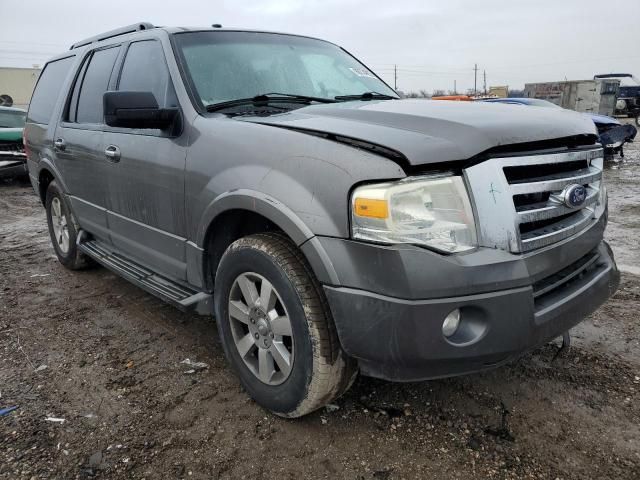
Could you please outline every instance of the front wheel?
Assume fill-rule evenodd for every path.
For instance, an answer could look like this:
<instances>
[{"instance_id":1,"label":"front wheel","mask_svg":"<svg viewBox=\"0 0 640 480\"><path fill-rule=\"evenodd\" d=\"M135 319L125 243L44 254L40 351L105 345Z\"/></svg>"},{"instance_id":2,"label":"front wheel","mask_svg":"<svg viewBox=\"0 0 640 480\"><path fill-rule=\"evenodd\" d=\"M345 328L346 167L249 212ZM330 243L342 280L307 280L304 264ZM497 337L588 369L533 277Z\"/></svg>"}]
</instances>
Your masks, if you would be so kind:
<instances>
[{"instance_id":1,"label":"front wheel","mask_svg":"<svg viewBox=\"0 0 640 480\"><path fill-rule=\"evenodd\" d=\"M276 234L257 234L239 239L227 249L218 267L215 283L215 310L225 354L237 373L245 389L262 406L282 417L299 417L322 407L347 390L356 374L354 363L341 349L322 289L298 248L286 237Z\"/></svg>"}]
</instances>

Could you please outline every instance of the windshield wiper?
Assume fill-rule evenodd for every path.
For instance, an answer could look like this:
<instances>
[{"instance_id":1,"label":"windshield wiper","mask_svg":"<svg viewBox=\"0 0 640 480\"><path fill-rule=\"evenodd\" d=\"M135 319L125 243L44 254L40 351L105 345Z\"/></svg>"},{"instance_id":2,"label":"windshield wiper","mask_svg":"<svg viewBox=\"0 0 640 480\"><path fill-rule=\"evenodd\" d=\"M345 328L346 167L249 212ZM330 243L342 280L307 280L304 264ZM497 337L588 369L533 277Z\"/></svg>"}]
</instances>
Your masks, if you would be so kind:
<instances>
[{"instance_id":1,"label":"windshield wiper","mask_svg":"<svg viewBox=\"0 0 640 480\"><path fill-rule=\"evenodd\" d=\"M327 98L293 94L279 93L274 92L257 95L253 97L243 98L211 104L206 106L206 110L209 112L217 111L237 106L252 105L256 107L262 107L275 102L304 103L318 102L321 103L335 103L336 100Z\"/></svg>"},{"instance_id":2,"label":"windshield wiper","mask_svg":"<svg viewBox=\"0 0 640 480\"><path fill-rule=\"evenodd\" d=\"M359 94L349 95L342 95L334 97L335 99L340 101L357 100L384 100L397 99L397 97L373 91L370 91Z\"/></svg>"}]
</instances>

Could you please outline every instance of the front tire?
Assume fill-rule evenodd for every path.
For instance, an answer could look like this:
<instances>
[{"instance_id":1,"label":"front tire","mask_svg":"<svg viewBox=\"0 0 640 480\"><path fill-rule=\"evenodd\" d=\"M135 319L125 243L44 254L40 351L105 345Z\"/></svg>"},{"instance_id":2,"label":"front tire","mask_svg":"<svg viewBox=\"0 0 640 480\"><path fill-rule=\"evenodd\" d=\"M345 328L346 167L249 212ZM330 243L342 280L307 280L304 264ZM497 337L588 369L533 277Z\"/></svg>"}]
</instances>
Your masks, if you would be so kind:
<instances>
[{"instance_id":1,"label":"front tire","mask_svg":"<svg viewBox=\"0 0 640 480\"><path fill-rule=\"evenodd\" d=\"M61 264L67 268L73 270L79 270L85 268L91 264L90 259L79 251L76 244L79 228L72 214L66 197L55 181L52 181L48 186L46 194L45 207L48 227L53 247L57 257Z\"/></svg>"},{"instance_id":2,"label":"front tire","mask_svg":"<svg viewBox=\"0 0 640 480\"><path fill-rule=\"evenodd\" d=\"M222 257L216 273L214 296L216 316L225 353L248 393L263 407L283 417L299 417L322 407L346 391L357 374L353 360L347 357L340 346L327 303L320 285L298 248L285 236L270 233L253 235L239 239L230 246Z\"/></svg>"}]
</instances>

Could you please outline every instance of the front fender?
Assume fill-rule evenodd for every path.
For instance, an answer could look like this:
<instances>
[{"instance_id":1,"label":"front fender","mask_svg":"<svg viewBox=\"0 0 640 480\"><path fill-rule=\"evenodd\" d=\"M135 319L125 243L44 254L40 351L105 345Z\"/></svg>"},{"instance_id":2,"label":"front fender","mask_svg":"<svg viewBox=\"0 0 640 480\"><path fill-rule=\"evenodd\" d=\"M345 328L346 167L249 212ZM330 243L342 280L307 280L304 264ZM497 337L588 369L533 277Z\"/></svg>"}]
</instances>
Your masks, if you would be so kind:
<instances>
[{"instance_id":1,"label":"front fender","mask_svg":"<svg viewBox=\"0 0 640 480\"><path fill-rule=\"evenodd\" d=\"M204 248L205 238L208 228L216 217L226 211L238 209L254 212L263 216L275 224L293 240L296 245L300 245L314 236L312 232L300 218L289 208L278 200L261 192L247 189L239 189L219 195L209 205L205 210L198 228L196 242L200 248Z\"/></svg>"},{"instance_id":2,"label":"front fender","mask_svg":"<svg viewBox=\"0 0 640 480\"><path fill-rule=\"evenodd\" d=\"M208 228L217 216L227 211L239 209L255 212L268 219L280 228L303 252L320 283L336 285L338 281L338 277L331 261L320 243L306 224L293 211L280 201L261 192L245 189L225 193L219 196L209 205L204 214L197 233L197 245L200 249L204 249L205 239Z\"/></svg>"}]
</instances>

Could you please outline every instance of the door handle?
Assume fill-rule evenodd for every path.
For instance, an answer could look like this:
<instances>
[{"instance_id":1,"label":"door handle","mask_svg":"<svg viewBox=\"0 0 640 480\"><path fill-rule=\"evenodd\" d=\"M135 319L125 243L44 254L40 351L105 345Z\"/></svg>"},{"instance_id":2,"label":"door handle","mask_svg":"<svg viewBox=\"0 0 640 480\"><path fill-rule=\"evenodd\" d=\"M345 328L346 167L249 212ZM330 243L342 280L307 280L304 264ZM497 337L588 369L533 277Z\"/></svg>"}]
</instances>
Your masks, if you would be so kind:
<instances>
[{"instance_id":1,"label":"door handle","mask_svg":"<svg viewBox=\"0 0 640 480\"><path fill-rule=\"evenodd\" d=\"M65 140L61 138L57 138L54 142L54 149L58 150L63 151L66 149L66 144Z\"/></svg>"},{"instance_id":2,"label":"door handle","mask_svg":"<svg viewBox=\"0 0 640 480\"><path fill-rule=\"evenodd\" d=\"M119 162L120 158L120 148L114 145L110 145L104 151L105 155L110 161L115 162Z\"/></svg>"}]
</instances>

